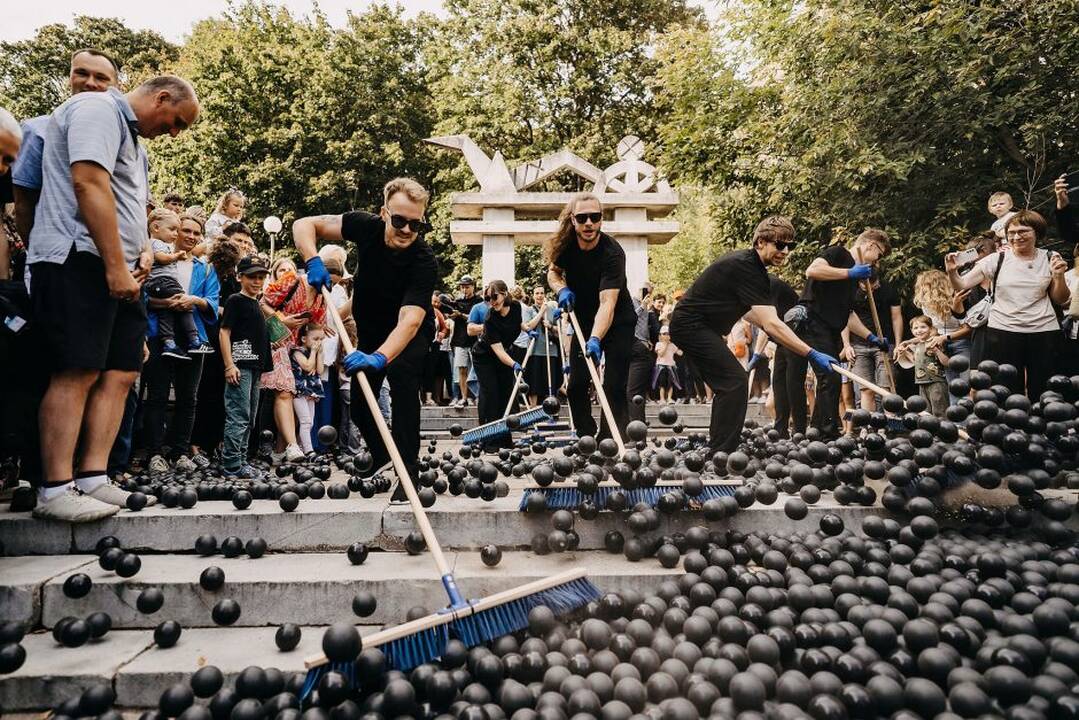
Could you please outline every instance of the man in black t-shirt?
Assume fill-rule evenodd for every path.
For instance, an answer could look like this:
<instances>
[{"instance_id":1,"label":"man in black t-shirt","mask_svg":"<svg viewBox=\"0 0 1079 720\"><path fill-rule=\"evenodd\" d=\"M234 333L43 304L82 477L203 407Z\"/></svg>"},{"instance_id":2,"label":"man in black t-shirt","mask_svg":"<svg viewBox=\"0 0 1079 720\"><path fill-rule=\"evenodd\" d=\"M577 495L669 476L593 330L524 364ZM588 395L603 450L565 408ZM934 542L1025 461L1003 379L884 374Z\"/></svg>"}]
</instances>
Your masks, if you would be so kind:
<instances>
[{"instance_id":1,"label":"man in black t-shirt","mask_svg":"<svg viewBox=\"0 0 1079 720\"><path fill-rule=\"evenodd\" d=\"M602 207L598 198L590 193L579 193L562 210L559 232L545 243L545 257L549 263L548 283L557 295L559 307L564 311L574 310L584 336L588 337L584 351L597 364L606 356L603 387L620 435L624 436L628 415L626 394L636 318L626 280L626 255L617 241L602 232ZM591 412L589 393L591 378L575 336L571 344L570 377L567 392L571 413L579 436L596 435L596 424ZM610 437L606 419L601 415L599 437Z\"/></svg>"},{"instance_id":2,"label":"man in black t-shirt","mask_svg":"<svg viewBox=\"0 0 1079 720\"><path fill-rule=\"evenodd\" d=\"M731 452L738 447L747 409L748 395L747 372L729 349L724 338L735 324L744 316L798 356L803 357L822 373L831 373L835 358L812 348L796 336L778 317L771 297L767 267L782 265L794 243L794 228L788 219L772 215L760 222L753 232L753 248L729 252L706 268L694 282L674 309L670 322L671 340L696 367L701 377L715 393L712 403L709 442L712 451Z\"/></svg>"},{"instance_id":3,"label":"man in black t-shirt","mask_svg":"<svg viewBox=\"0 0 1079 720\"><path fill-rule=\"evenodd\" d=\"M808 280L799 303L804 313L796 308L789 313L789 322L800 338L812 345L849 362L854 360L854 351L844 347L842 332L846 330L884 351L890 351L887 339L878 337L865 326L854 311L855 293L858 282L871 278L875 264L890 251L888 235L881 230L869 228L860 234L849 251L841 245L833 245L825 249L806 269ZM840 433L839 411L840 379L836 374L817 372L817 388L812 423L825 437L835 437ZM805 384L807 364L799 358L792 358L787 369L787 390L791 402L792 424L795 433L805 433L807 408Z\"/></svg>"},{"instance_id":4,"label":"man in black t-shirt","mask_svg":"<svg viewBox=\"0 0 1079 720\"><path fill-rule=\"evenodd\" d=\"M470 275L463 275L457 285L462 294L455 300L456 310L449 315L454 323L451 339L452 356L451 360L457 373L457 379L460 396L454 407L465 408L469 402L468 378L472 370L472 357L470 351L476 340L467 333L468 316L472 308L483 300L475 292L475 281Z\"/></svg>"},{"instance_id":5,"label":"man in black t-shirt","mask_svg":"<svg viewBox=\"0 0 1079 720\"><path fill-rule=\"evenodd\" d=\"M353 281L352 309L357 331L357 349L345 357L342 364L347 373L365 372L376 399L385 378L389 378L392 409L392 437L415 481L420 439L420 389L424 359L435 333L431 300L438 275L436 256L422 237L431 227L424 219L429 193L413 179L396 178L384 186L384 203L378 215L360 212L302 218L293 224L294 243L306 262L307 282L318 290L330 286L330 278L317 252L317 240L352 241L357 258ZM372 415L380 410L369 406L354 377L351 408L352 416L374 458L374 471L386 464L390 458ZM398 501L404 497L399 486L392 499Z\"/></svg>"}]
</instances>

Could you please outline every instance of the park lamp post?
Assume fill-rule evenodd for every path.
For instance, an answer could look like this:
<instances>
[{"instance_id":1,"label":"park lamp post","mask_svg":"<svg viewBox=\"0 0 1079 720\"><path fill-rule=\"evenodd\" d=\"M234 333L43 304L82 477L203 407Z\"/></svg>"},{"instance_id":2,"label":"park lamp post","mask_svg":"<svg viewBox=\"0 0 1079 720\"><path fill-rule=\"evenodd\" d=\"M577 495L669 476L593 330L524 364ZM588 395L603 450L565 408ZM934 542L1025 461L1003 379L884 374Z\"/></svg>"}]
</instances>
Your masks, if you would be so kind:
<instances>
[{"instance_id":1,"label":"park lamp post","mask_svg":"<svg viewBox=\"0 0 1079 720\"><path fill-rule=\"evenodd\" d=\"M275 255L276 243L277 237L283 226L281 219L276 216L272 215L266 217L263 222L263 228L270 236L270 259L273 260Z\"/></svg>"}]
</instances>

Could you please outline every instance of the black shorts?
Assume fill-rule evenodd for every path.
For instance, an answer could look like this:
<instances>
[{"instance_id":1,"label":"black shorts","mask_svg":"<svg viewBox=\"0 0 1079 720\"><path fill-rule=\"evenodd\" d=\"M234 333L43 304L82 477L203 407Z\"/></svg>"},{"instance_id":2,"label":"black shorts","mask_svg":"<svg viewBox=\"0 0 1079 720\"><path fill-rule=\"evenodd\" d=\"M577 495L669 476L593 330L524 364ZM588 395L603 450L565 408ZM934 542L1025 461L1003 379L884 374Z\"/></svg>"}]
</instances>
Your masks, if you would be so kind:
<instances>
[{"instance_id":1,"label":"black shorts","mask_svg":"<svg viewBox=\"0 0 1079 720\"><path fill-rule=\"evenodd\" d=\"M136 371L141 369L147 324L146 313L142 303L123 301L110 297L102 260L92 253L75 251L73 247L63 264L41 262L31 265L31 301L34 315L33 319L47 345L47 357L54 371L74 369Z\"/></svg>"}]
</instances>

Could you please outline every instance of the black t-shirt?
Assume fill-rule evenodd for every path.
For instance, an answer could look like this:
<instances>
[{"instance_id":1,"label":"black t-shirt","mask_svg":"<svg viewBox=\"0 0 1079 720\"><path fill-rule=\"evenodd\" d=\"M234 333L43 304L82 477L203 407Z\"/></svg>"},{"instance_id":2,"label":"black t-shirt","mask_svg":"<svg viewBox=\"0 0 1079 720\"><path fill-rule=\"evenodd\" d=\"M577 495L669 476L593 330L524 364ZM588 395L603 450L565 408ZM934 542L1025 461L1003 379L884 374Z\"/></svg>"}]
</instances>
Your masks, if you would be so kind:
<instances>
[{"instance_id":1,"label":"black t-shirt","mask_svg":"<svg viewBox=\"0 0 1079 720\"><path fill-rule=\"evenodd\" d=\"M601 233L596 247L588 251L581 250L576 239L572 240L553 263L564 270L567 285L575 294L575 312L585 337L589 336L599 307L599 293L603 290L619 289L611 327L636 324L636 317L627 285L625 253L619 244L609 236Z\"/></svg>"},{"instance_id":2,"label":"black t-shirt","mask_svg":"<svg viewBox=\"0 0 1079 720\"><path fill-rule=\"evenodd\" d=\"M878 287L874 288L873 296L884 335L894 342L894 334L891 319L891 308L901 304L898 294L890 284L881 278ZM870 305L862 282L857 282L855 293L854 311L865 326L872 332L876 332ZM852 333L851 338L852 344L861 345L866 345L866 341Z\"/></svg>"},{"instance_id":3,"label":"black t-shirt","mask_svg":"<svg viewBox=\"0 0 1079 720\"><path fill-rule=\"evenodd\" d=\"M0 176L0 205L3 205L14 202L13 184L11 171L10 168L7 172Z\"/></svg>"},{"instance_id":4,"label":"black t-shirt","mask_svg":"<svg viewBox=\"0 0 1079 720\"><path fill-rule=\"evenodd\" d=\"M493 344L501 343L503 347L507 351L522 332L522 309L520 303L516 301L508 301L509 312L504 316L492 309L488 313L484 325L483 333L478 339L472 349L473 354L494 356L490 349Z\"/></svg>"},{"instance_id":5,"label":"black t-shirt","mask_svg":"<svg viewBox=\"0 0 1079 720\"><path fill-rule=\"evenodd\" d=\"M821 320L826 326L835 331L841 331L846 325L854 305L857 281L849 279L829 281L809 279L802 294L801 300L807 307L809 314ZM837 268L852 268L856 263L850 252L842 245L834 245L825 249L820 255L830 266Z\"/></svg>"},{"instance_id":6,"label":"black t-shirt","mask_svg":"<svg viewBox=\"0 0 1079 720\"><path fill-rule=\"evenodd\" d=\"M358 211L342 214L342 236L356 247L357 263L354 278L353 313L357 329L357 349L366 352L373 352L381 345L397 325L400 308L404 306L415 306L425 309L426 316L417 334L429 343L433 340L435 323L431 300L438 275L437 262L432 250L423 239L418 238L408 248L399 251L390 249L385 243L385 224L378 215Z\"/></svg>"},{"instance_id":7,"label":"black t-shirt","mask_svg":"<svg viewBox=\"0 0 1079 720\"><path fill-rule=\"evenodd\" d=\"M798 293L785 281L781 278L770 273L768 277L769 283L769 296L770 304L775 306L777 315L781 320L788 311L798 303ZM769 336L774 342L776 339Z\"/></svg>"},{"instance_id":8,"label":"black t-shirt","mask_svg":"<svg viewBox=\"0 0 1079 720\"><path fill-rule=\"evenodd\" d=\"M729 252L708 266L696 279L676 306L673 312L674 317L702 323L721 335L729 333L734 324L754 305L771 305L768 272L755 249L746 249Z\"/></svg>"},{"instance_id":9,"label":"black t-shirt","mask_svg":"<svg viewBox=\"0 0 1079 720\"><path fill-rule=\"evenodd\" d=\"M475 294L469 298L459 298L454 301L460 311L465 316L460 318L454 318L454 325L450 343L452 347L457 347L470 348L476 343L476 337L467 335L467 318L471 309L477 304L483 301L479 295Z\"/></svg>"},{"instance_id":10,"label":"black t-shirt","mask_svg":"<svg viewBox=\"0 0 1079 720\"><path fill-rule=\"evenodd\" d=\"M238 367L264 372L273 369L272 356L265 321L258 301L242 293L235 293L226 302L221 320L221 327L229 329L231 333L230 340L233 363Z\"/></svg>"}]
</instances>

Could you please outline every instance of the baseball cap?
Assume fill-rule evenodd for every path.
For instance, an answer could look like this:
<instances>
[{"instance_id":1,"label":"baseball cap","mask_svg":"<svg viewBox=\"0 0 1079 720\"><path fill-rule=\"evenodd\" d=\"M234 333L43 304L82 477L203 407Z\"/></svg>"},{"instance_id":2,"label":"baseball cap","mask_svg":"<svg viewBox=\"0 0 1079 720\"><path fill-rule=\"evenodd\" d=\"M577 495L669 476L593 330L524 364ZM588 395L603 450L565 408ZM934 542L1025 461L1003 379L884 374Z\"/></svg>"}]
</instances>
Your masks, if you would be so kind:
<instances>
[{"instance_id":1,"label":"baseball cap","mask_svg":"<svg viewBox=\"0 0 1079 720\"><path fill-rule=\"evenodd\" d=\"M265 258L259 255L248 255L241 259L237 266L237 275L247 275L261 273L269 273L269 268Z\"/></svg>"},{"instance_id":2,"label":"baseball cap","mask_svg":"<svg viewBox=\"0 0 1079 720\"><path fill-rule=\"evenodd\" d=\"M475 281L473 277L469 275L465 275L460 278L458 285L459 287L469 285L475 286Z\"/></svg>"}]
</instances>

